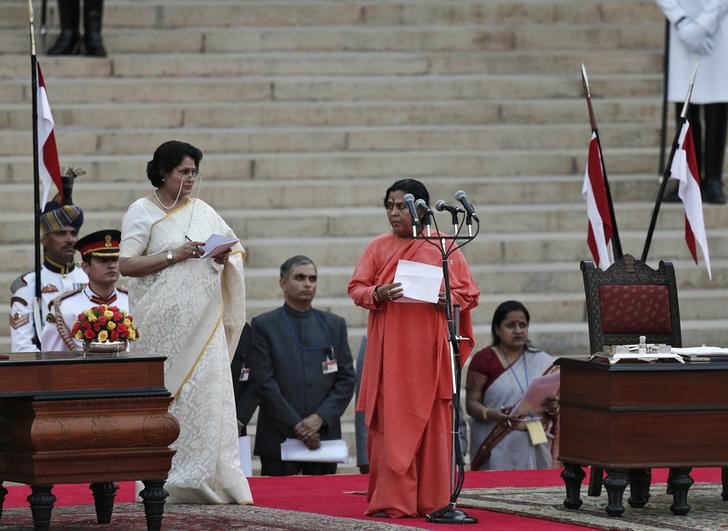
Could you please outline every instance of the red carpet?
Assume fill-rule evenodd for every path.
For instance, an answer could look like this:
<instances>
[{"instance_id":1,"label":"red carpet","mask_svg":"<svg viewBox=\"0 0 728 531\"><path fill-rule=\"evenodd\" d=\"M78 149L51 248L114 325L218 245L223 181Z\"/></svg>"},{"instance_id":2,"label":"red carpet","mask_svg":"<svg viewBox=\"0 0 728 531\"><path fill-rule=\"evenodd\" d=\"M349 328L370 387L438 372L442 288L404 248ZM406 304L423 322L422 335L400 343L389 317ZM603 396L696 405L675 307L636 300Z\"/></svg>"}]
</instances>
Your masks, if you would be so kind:
<instances>
[{"instance_id":1,"label":"red carpet","mask_svg":"<svg viewBox=\"0 0 728 531\"><path fill-rule=\"evenodd\" d=\"M346 493L353 491L365 491L367 486L367 477L360 475L335 475L331 476L258 477L249 478L256 505L280 509L286 509L368 520L383 520L363 516L366 506L366 496ZM551 470L518 471L467 472L464 488L563 486L559 468ZM488 527L501 530L573 530L586 528L577 526L475 509L465 509L468 515L478 518L479 524L470 529ZM91 493L87 485L56 485L52 492L57 498L56 505L76 505L93 503ZM31 490L25 486L8 486L8 494L3 505L7 508L27 505L26 499ZM445 531L452 529L463 529L462 525L429 524L423 518L392 520L393 523L428 529L439 529ZM720 468L699 468L692 471L691 476L697 482L720 482ZM134 485L130 482L123 482L117 494L116 503L132 502L134 494ZM666 469L655 469L653 473L653 483L665 483L667 476Z\"/></svg>"}]
</instances>

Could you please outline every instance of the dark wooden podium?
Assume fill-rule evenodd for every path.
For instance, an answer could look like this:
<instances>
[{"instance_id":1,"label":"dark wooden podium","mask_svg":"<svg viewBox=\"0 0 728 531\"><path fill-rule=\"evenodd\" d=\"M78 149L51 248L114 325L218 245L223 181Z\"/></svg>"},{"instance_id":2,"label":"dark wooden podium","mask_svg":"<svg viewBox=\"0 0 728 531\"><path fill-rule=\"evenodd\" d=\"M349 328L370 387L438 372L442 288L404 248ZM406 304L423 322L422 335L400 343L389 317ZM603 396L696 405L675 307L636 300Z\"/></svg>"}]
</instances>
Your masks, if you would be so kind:
<instances>
[{"instance_id":1,"label":"dark wooden podium","mask_svg":"<svg viewBox=\"0 0 728 531\"><path fill-rule=\"evenodd\" d=\"M580 486L585 474L581 467L585 465L603 467L608 471L604 483L608 496L607 515L618 516L624 512L622 501L625 488L629 483L631 495L628 501L632 507L643 507L649 498L649 467L671 467L669 483L673 496L672 513L685 515L690 509L687 500L688 489L693 482L689 475L691 467L728 466L728 362L656 363L621 363L612 365L578 359L561 359L555 362L561 366L560 417L560 458L565 467L562 476L566 484L567 496L564 502L566 507L577 509L581 506ZM728 499L725 477L723 499Z\"/></svg>"},{"instance_id":2,"label":"dark wooden podium","mask_svg":"<svg viewBox=\"0 0 728 531\"><path fill-rule=\"evenodd\" d=\"M82 357L67 353L13 353L0 360L0 515L7 490L2 486L3 480L30 484L32 491L29 499L36 530L48 529L55 497L51 492L53 483L89 483L94 496L98 523L110 523L117 481L142 479L145 487L141 494L149 530L160 529L167 492L163 488L174 452L168 447L179 436L179 424L167 410L172 398L164 386L164 357L105 354Z\"/></svg>"}]
</instances>

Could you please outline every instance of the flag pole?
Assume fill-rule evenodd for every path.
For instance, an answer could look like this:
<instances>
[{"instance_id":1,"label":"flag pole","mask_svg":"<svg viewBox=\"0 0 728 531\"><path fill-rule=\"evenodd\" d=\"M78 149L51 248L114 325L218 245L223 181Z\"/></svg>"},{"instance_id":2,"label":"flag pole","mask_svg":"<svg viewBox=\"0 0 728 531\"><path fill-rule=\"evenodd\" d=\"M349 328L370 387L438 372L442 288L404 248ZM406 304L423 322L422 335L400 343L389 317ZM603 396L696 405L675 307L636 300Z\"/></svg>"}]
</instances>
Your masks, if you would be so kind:
<instances>
[{"instance_id":1,"label":"flag pole","mask_svg":"<svg viewBox=\"0 0 728 531\"><path fill-rule=\"evenodd\" d=\"M581 64L581 70L582 78L592 132L595 136L597 144L604 183L613 232L612 235L612 247L615 260L622 258L623 255L612 198L605 165L600 138L591 99L591 95L585 65Z\"/></svg>"},{"instance_id":2,"label":"flag pole","mask_svg":"<svg viewBox=\"0 0 728 531\"><path fill-rule=\"evenodd\" d=\"M670 21L666 19L664 35L663 73L663 87L662 96L661 119L660 144L660 150L658 168L658 177L664 175L664 159L666 148L667 125L668 105L667 99L669 74L670 36Z\"/></svg>"},{"instance_id":3,"label":"flag pole","mask_svg":"<svg viewBox=\"0 0 728 531\"><path fill-rule=\"evenodd\" d=\"M671 175L671 168L674 157L679 145L679 139L682 128L686 120L688 106L690 101L697 72L698 64L696 63L694 67L691 79L686 96L675 132L670 154L666 163L662 179L655 203L643 251L641 258L642 262L646 261L660 208L661 204L668 180Z\"/></svg>"},{"instance_id":4,"label":"flag pole","mask_svg":"<svg viewBox=\"0 0 728 531\"><path fill-rule=\"evenodd\" d=\"M34 259L35 279L35 294L34 321L37 334L40 325L41 291L41 253L40 230L40 190L39 167L38 128L38 105L37 96L38 88L36 48L34 32L34 16L32 0L28 0L31 58L31 88L32 110L33 173L34 191L34 203L33 207L34 217L34 245L35 255Z\"/></svg>"}]
</instances>

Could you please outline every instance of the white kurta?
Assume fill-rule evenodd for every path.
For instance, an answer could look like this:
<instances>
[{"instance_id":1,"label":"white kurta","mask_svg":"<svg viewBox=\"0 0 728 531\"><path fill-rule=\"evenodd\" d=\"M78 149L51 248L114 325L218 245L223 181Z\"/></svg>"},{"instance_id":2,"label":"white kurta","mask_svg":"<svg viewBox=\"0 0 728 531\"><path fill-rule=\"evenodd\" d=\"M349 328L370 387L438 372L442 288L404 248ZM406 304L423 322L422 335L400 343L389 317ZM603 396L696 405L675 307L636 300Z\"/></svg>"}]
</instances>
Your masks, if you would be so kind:
<instances>
[{"instance_id":1,"label":"white kurta","mask_svg":"<svg viewBox=\"0 0 728 531\"><path fill-rule=\"evenodd\" d=\"M175 398L169 410L180 422L180 437L171 445L176 451L165 487L170 494L167 503L250 503L252 498L246 478L240 469L236 414L230 369L230 364L245 321L245 294L243 272L243 248L237 243L222 273L213 267L210 259L189 259L172 265L159 272L128 280L130 302L136 324L140 330L140 338L131 345L132 352L165 355L165 385ZM199 199L167 214L150 200L143 197L132 204L123 218L120 256L124 257L163 254L184 244L186 235L193 241L204 241L213 233L234 237L234 233L211 207Z\"/></svg>"},{"instance_id":2,"label":"white kurta","mask_svg":"<svg viewBox=\"0 0 728 531\"><path fill-rule=\"evenodd\" d=\"M81 290L60 296L54 302L49 315L53 320L46 323L41 333L40 339L42 352L57 351L83 351L83 342L74 338L70 332L79 314L90 308L99 304L91 300L93 293L87 285ZM116 299L107 305L117 307L121 310L129 311L128 295L124 292L115 290ZM71 349L61 334L62 329L73 344Z\"/></svg>"},{"instance_id":3,"label":"white kurta","mask_svg":"<svg viewBox=\"0 0 728 531\"><path fill-rule=\"evenodd\" d=\"M668 100L674 102L684 101L694 66L699 60L697 76L691 99L692 103L699 104L728 102L728 21L726 16L728 12L728 0L656 0L657 4L671 23L670 36L670 54L668 84ZM674 24L684 16L701 24L711 33L713 44L713 50L708 56L702 56L691 53L679 39Z\"/></svg>"}]
</instances>

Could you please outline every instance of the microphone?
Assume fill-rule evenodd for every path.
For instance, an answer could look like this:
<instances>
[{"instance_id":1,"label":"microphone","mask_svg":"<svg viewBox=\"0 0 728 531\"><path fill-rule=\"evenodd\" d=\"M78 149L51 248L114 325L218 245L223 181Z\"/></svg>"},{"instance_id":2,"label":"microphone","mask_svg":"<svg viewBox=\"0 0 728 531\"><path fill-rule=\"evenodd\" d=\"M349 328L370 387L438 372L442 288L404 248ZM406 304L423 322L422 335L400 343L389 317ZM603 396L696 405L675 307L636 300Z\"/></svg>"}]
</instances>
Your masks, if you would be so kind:
<instances>
[{"instance_id":1,"label":"microphone","mask_svg":"<svg viewBox=\"0 0 728 531\"><path fill-rule=\"evenodd\" d=\"M425 201L424 199L420 198L415 202L415 206L422 209L424 213L423 218L424 223L427 228L427 235L430 236L431 234L431 219L432 211Z\"/></svg>"},{"instance_id":2,"label":"microphone","mask_svg":"<svg viewBox=\"0 0 728 531\"><path fill-rule=\"evenodd\" d=\"M479 219L474 207L467 198L465 191L460 190L455 193L454 198L462 204L469 217L470 217L479 223Z\"/></svg>"},{"instance_id":3,"label":"microphone","mask_svg":"<svg viewBox=\"0 0 728 531\"><path fill-rule=\"evenodd\" d=\"M420 222L415 204L415 200L413 194L409 193L403 196L403 199L407 205L412 219L412 227L413 237L416 237L417 233L417 229L416 228L420 226Z\"/></svg>"},{"instance_id":4,"label":"microphone","mask_svg":"<svg viewBox=\"0 0 728 531\"><path fill-rule=\"evenodd\" d=\"M461 208L446 204L444 200L438 200L435 204L436 210L441 211L448 211L454 216L465 211Z\"/></svg>"}]
</instances>

